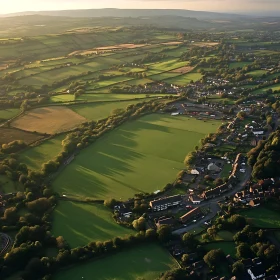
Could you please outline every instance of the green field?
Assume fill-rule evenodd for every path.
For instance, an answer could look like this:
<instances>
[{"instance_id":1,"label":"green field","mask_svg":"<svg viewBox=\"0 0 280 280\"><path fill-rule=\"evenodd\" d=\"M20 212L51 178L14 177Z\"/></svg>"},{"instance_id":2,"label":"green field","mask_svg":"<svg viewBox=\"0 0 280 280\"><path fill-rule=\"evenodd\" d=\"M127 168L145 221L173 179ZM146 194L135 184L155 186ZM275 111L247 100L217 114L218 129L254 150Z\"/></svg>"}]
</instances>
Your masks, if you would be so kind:
<instances>
[{"instance_id":1,"label":"green field","mask_svg":"<svg viewBox=\"0 0 280 280\"><path fill-rule=\"evenodd\" d=\"M53 184L56 191L62 194L68 194L85 197L91 197L104 199L113 197L119 199L126 199L140 192L153 192L164 187L168 183L174 180L178 171L184 168L183 161L187 153L193 150L195 146L199 144L199 140L209 133L215 131L222 122L216 121L205 122L181 116L173 117L169 115L164 115L154 114L143 117L136 121L132 121L127 123L107 134L92 145L81 152L59 175Z\"/></svg>"},{"instance_id":2,"label":"green field","mask_svg":"<svg viewBox=\"0 0 280 280\"><path fill-rule=\"evenodd\" d=\"M235 256L236 252L235 246L236 246L234 242L229 242L226 241L222 242L213 242L206 245L203 247L208 251L216 249L219 249L223 250L226 255L230 254L233 258Z\"/></svg>"},{"instance_id":3,"label":"green field","mask_svg":"<svg viewBox=\"0 0 280 280\"><path fill-rule=\"evenodd\" d=\"M240 214L247 218L249 223L253 225L254 226L262 228L280 228L280 217L278 212L277 211L273 211L264 207L258 207L243 211Z\"/></svg>"},{"instance_id":4,"label":"green field","mask_svg":"<svg viewBox=\"0 0 280 280\"><path fill-rule=\"evenodd\" d=\"M64 134L52 138L43 142L43 143L35 147L32 147L28 149L20 154L20 161L24 163L28 166L28 168L36 170L41 169L42 164L47 162L52 159L56 156L62 151L62 147L61 143L64 138L66 138Z\"/></svg>"},{"instance_id":5,"label":"green field","mask_svg":"<svg viewBox=\"0 0 280 280\"><path fill-rule=\"evenodd\" d=\"M162 248L155 244L150 244L148 245L143 245L124 252L121 252L106 258L74 267L59 273L53 278L56 280L64 280L85 279L112 280L134 280L138 279L153 280L158 278L160 274L177 266L173 258Z\"/></svg>"},{"instance_id":6,"label":"green field","mask_svg":"<svg viewBox=\"0 0 280 280\"><path fill-rule=\"evenodd\" d=\"M233 62L229 64L229 68L231 69L236 68L243 68L243 67L251 64L251 62Z\"/></svg>"},{"instance_id":7,"label":"green field","mask_svg":"<svg viewBox=\"0 0 280 280\"><path fill-rule=\"evenodd\" d=\"M279 90L280 90L280 84L277 84L269 86L259 89L258 89L252 92L253 93L257 93L255 94L262 93L263 93L270 89L272 89L272 91Z\"/></svg>"},{"instance_id":8,"label":"green field","mask_svg":"<svg viewBox=\"0 0 280 280\"><path fill-rule=\"evenodd\" d=\"M112 214L109 209L102 205L96 205L98 204L91 205L83 203L75 203L68 201L60 201L54 213L53 230L53 234L56 236L63 236L72 247L82 246L87 244L92 241L103 241L111 239L117 236L124 236L128 234L134 233L134 231L121 226L116 223L112 217Z\"/></svg>"},{"instance_id":9,"label":"green field","mask_svg":"<svg viewBox=\"0 0 280 280\"><path fill-rule=\"evenodd\" d=\"M267 73L267 71L263 70L257 70L249 72L246 74L249 75L255 78L261 77L262 75Z\"/></svg>"},{"instance_id":10,"label":"green field","mask_svg":"<svg viewBox=\"0 0 280 280\"><path fill-rule=\"evenodd\" d=\"M164 82L171 84L180 85L178 86L183 86L190 83L192 81L196 82L202 78L202 74L200 73L193 72L189 72L189 73L182 75L177 76L169 79L164 80Z\"/></svg>"},{"instance_id":11,"label":"green field","mask_svg":"<svg viewBox=\"0 0 280 280\"><path fill-rule=\"evenodd\" d=\"M90 120L98 120L103 119L107 117L111 114L113 110L118 109L125 109L128 105L140 103L148 100L146 99L140 100L125 101L115 102L104 102L88 104L74 105L70 107L72 110L84 117Z\"/></svg>"},{"instance_id":12,"label":"green field","mask_svg":"<svg viewBox=\"0 0 280 280\"><path fill-rule=\"evenodd\" d=\"M97 101L95 102L102 101L114 101L123 100L138 99L145 98L148 96L145 94L113 94L107 93L109 94L84 94L78 97L75 101L87 101L92 102ZM59 95L53 96L51 98L51 102L55 103L58 102L69 102L74 101L74 95L70 94L61 94L63 95ZM155 94L148 95L152 97L162 96L163 95Z\"/></svg>"},{"instance_id":13,"label":"green field","mask_svg":"<svg viewBox=\"0 0 280 280\"><path fill-rule=\"evenodd\" d=\"M167 71L179 68L185 66L187 66L189 63L186 61L179 61L176 59L171 59L173 60L162 61L164 62L159 62L151 64L150 65L149 67L153 69L158 70Z\"/></svg>"},{"instance_id":14,"label":"green field","mask_svg":"<svg viewBox=\"0 0 280 280\"><path fill-rule=\"evenodd\" d=\"M8 120L12 118L18 114L19 113L19 109L1 109L0 112L0 122L4 120Z\"/></svg>"}]
</instances>

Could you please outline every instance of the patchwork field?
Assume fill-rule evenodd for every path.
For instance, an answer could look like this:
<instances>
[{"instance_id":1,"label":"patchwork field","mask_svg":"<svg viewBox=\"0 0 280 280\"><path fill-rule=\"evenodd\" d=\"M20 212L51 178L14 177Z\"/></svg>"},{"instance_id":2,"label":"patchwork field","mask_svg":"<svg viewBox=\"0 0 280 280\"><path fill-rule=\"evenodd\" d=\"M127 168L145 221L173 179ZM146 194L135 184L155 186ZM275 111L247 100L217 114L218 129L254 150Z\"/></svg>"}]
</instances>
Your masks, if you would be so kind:
<instances>
[{"instance_id":1,"label":"patchwork field","mask_svg":"<svg viewBox=\"0 0 280 280\"><path fill-rule=\"evenodd\" d=\"M11 126L22 129L28 131L36 131L36 132L52 134L66 131L71 129L86 121L87 120L70 109L66 107L60 106L49 107L37 108L29 111L25 114L19 118L15 119L11 124Z\"/></svg>"},{"instance_id":2,"label":"patchwork field","mask_svg":"<svg viewBox=\"0 0 280 280\"><path fill-rule=\"evenodd\" d=\"M258 208L254 208L244 211L243 210L240 214L247 218L249 223L253 225L253 226L265 228L280 228L280 217L278 212L277 211L273 211L264 207L256 207Z\"/></svg>"},{"instance_id":3,"label":"patchwork field","mask_svg":"<svg viewBox=\"0 0 280 280\"><path fill-rule=\"evenodd\" d=\"M168 183L173 181L177 173L184 167L183 162L185 155L193 149L205 135L211 132L215 132L222 122L214 121L205 122L181 116L175 117L168 115L152 114L135 121L127 123L107 134L92 145L81 152L59 175L53 184L55 190L61 194L71 194L79 197L108 198L126 199L140 192L153 192L164 187Z\"/></svg>"},{"instance_id":4,"label":"patchwork field","mask_svg":"<svg viewBox=\"0 0 280 280\"><path fill-rule=\"evenodd\" d=\"M112 214L109 209L102 205L91 205L83 203L75 203L68 201L60 201L54 213L53 230L53 234L56 236L62 235L73 248L79 246L85 245L92 241L103 241L111 239L118 236L123 236L134 233L134 231L118 225L112 218Z\"/></svg>"},{"instance_id":5,"label":"patchwork field","mask_svg":"<svg viewBox=\"0 0 280 280\"><path fill-rule=\"evenodd\" d=\"M151 244L139 246L128 251L118 253L112 256L99 260L93 262L89 262L83 265L77 266L59 273L53 278L57 280L81 279L83 276L83 279L114 280L133 280L138 279L153 280L158 278L161 273L176 267L177 266L173 258L162 248L155 244ZM103 269L105 268L111 268L109 269Z\"/></svg>"},{"instance_id":6,"label":"patchwork field","mask_svg":"<svg viewBox=\"0 0 280 280\"><path fill-rule=\"evenodd\" d=\"M24 163L31 169L37 170L41 168L42 164L47 162L51 160L61 152L62 148L61 142L65 137L65 135L60 135L45 141L41 144L39 146L33 147L32 147L21 153L20 154L20 161Z\"/></svg>"},{"instance_id":7,"label":"patchwork field","mask_svg":"<svg viewBox=\"0 0 280 280\"><path fill-rule=\"evenodd\" d=\"M43 138L43 136L41 135L16 129L8 128L0 128L0 145L11 142L17 140L22 140L26 143L29 144L34 142Z\"/></svg>"}]
</instances>

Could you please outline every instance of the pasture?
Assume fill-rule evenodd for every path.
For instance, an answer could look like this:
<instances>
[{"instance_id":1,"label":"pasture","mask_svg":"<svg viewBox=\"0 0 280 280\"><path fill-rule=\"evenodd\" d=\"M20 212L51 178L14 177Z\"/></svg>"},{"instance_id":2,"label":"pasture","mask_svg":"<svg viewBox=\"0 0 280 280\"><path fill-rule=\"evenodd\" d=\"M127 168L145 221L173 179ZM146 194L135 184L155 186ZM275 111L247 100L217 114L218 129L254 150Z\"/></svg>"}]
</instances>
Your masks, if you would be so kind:
<instances>
[{"instance_id":1,"label":"pasture","mask_svg":"<svg viewBox=\"0 0 280 280\"><path fill-rule=\"evenodd\" d=\"M204 244L204 248L208 251L216 249L220 249L223 250L226 255L230 254L233 258L234 257L236 253L235 244L233 241L221 241L217 242L212 242L205 245Z\"/></svg>"},{"instance_id":2,"label":"pasture","mask_svg":"<svg viewBox=\"0 0 280 280\"><path fill-rule=\"evenodd\" d=\"M183 162L187 153L193 150L196 145L199 145L199 140L212 131L214 133L221 123L218 121L212 121L205 122L181 116L174 117L167 115L151 114L134 121L128 122L111 132L105 135L83 151L61 172L53 183L54 190L62 194L69 194L80 197L89 197L101 199L111 198L126 199L133 196L137 193L144 192L153 192L164 187L167 183L172 182L175 178L177 173L184 167Z\"/></svg>"},{"instance_id":3,"label":"pasture","mask_svg":"<svg viewBox=\"0 0 280 280\"><path fill-rule=\"evenodd\" d=\"M0 122L8 120L12 118L18 114L19 113L19 109L1 109L0 112Z\"/></svg>"},{"instance_id":4,"label":"pasture","mask_svg":"<svg viewBox=\"0 0 280 280\"><path fill-rule=\"evenodd\" d=\"M280 217L278 212L277 211L273 211L263 206L262 207L258 207L249 209L250 210L242 211L240 214L247 218L248 222L252 225L256 227L265 228L280 228Z\"/></svg>"},{"instance_id":5,"label":"pasture","mask_svg":"<svg viewBox=\"0 0 280 280\"><path fill-rule=\"evenodd\" d=\"M253 93L257 94L260 93L264 93L268 90L271 89L272 91L279 90L280 90L280 84L275 84L273 85L272 85L262 88L256 90L251 93Z\"/></svg>"},{"instance_id":6,"label":"pasture","mask_svg":"<svg viewBox=\"0 0 280 280\"><path fill-rule=\"evenodd\" d=\"M173 268L177 268L177 264L167 251L166 251L158 245L153 244L139 246L124 252L120 252L114 255L98 260L90 262L59 272L53 279L58 280L81 279L82 276L85 279L112 280L132 280L139 279L152 280L156 279L164 272Z\"/></svg>"},{"instance_id":7,"label":"pasture","mask_svg":"<svg viewBox=\"0 0 280 280\"><path fill-rule=\"evenodd\" d=\"M107 117L112 114L113 110L118 109L124 109L128 106L132 104L135 104L143 102L148 100L142 99L144 100L118 101L120 102L102 102L87 104L74 105L69 107L70 108L77 113L85 118L89 120L98 120L103 119Z\"/></svg>"},{"instance_id":8,"label":"pasture","mask_svg":"<svg viewBox=\"0 0 280 280\"><path fill-rule=\"evenodd\" d=\"M9 193L23 191L24 189L22 185L18 182L15 182L10 179L6 176L2 175L0 175L0 193Z\"/></svg>"},{"instance_id":9,"label":"pasture","mask_svg":"<svg viewBox=\"0 0 280 280\"><path fill-rule=\"evenodd\" d=\"M62 149L62 145L61 143L62 141L65 137L64 133L63 135L56 136L52 138L45 141L39 145L34 147L31 147L20 154L20 161L24 163L31 169L37 170L41 169L42 164L47 162L55 157L60 153Z\"/></svg>"},{"instance_id":10,"label":"pasture","mask_svg":"<svg viewBox=\"0 0 280 280\"><path fill-rule=\"evenodd\" d=\"M195 82L201 79L202 78L202 74L201 73L193 72L189 72L189 73L181 75L179 75L175 77L168 79L164 80L164 82L171 84L173 84L177 85L182 86L189 84L191 81Z\"/></svg>"},{"instance_id":11,"label":"pasture","mask_svg":"<svg viewBox=\"0 0 280 280\"><path fill-rule=\"evenodd\" d=\"M115 237L123 237L126 235L134 233L134 231L117 224L112 217L112 214L110 210L104 206L99 204L90 204L65 201L60 201L54 212L53 229L53 233L56 237L62 235L70 245L72 248L85 245L92 241L103 241L111 239Z\"/></svg>"},{"instance_id":12,"label":"pasture","mask_svg":"<svg viewBox=\"0 0 280 280\"><path fill-rule=\"evenodd\" d=\"M5 128L1 127L0 130L0 145L4 144L9 143L16 140L23 140L26 144L30 144L43 138L43 136L38 134L24 131L17 129L9 128Z\"/></svg>"},{"instance_id":13,"label":"pasture","mask_svg":"<svg viewBox=\"0 0 280 280\"><path fill-rule=\"evenodd\" d=\"M68 108L63 106L53 106L51 107L45 107L33 109L27 112L23 115L12 122L11 126L27 131L34 131L38 132L43 133L53 134L67 131L74 128L82 123L86 121L86 119Z\"/></svg>"}]
</instances>

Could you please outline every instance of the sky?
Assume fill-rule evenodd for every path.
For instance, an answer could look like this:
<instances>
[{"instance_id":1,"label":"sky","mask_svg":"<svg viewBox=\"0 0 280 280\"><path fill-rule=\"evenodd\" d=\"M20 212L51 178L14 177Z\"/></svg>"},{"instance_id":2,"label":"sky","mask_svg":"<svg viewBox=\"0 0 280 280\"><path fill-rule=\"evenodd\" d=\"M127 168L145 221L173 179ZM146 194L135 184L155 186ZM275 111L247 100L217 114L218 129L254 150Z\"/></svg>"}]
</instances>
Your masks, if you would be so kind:
<instances>
[{"instance_id":1,"label":"sky","mask_svg":"<svg viewBox=\"0 0 280 280\"><path fill-rule=\"evenodd\" d=\"M143 1L137 0L7 0L0 0L1 7L0 12L2 14L7 13L27 11L59 10L80 9L103 8L144 8L159 9L157 8L166 9L184 9L206 11L228 11L235 12L240 11L249 13L253 12L280 11L280 0L141 0Z\"/></svg>"}]
</instances>

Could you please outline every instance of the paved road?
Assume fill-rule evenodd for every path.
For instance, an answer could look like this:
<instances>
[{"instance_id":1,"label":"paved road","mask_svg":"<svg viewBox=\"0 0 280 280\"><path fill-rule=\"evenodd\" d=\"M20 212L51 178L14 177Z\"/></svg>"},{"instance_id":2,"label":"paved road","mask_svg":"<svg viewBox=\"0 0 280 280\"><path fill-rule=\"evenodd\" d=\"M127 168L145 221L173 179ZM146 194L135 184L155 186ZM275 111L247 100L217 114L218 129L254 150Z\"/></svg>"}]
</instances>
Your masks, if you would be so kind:
<instances>
[{"instance_id":1,"label":"paved road","mask_svg":"<svg viewBox=\"0 0 280 280\"><path fill-rule=\"evenodd\" d=\"M216 215L217 213L220 209L218 202L222 200L223 199L220 195L220 197L214 198L215 199L205 201L200 204L200 207L205 207L210 208L210 213L202 219L197 222L190 225L186 227L181 228L177 230L173 231L173 234L182 234L189 231L194 229L197 227L204 225L204 222L213 219ZM231 190L228 192L224 194L227 196L232 196L237 192L241 191L244 187L251 176L252 168L248 166L247 167L245 174L244 172L244 177L242 181L238 184Z\"/></svg>"}]
</instances>

